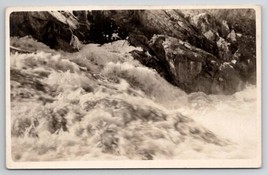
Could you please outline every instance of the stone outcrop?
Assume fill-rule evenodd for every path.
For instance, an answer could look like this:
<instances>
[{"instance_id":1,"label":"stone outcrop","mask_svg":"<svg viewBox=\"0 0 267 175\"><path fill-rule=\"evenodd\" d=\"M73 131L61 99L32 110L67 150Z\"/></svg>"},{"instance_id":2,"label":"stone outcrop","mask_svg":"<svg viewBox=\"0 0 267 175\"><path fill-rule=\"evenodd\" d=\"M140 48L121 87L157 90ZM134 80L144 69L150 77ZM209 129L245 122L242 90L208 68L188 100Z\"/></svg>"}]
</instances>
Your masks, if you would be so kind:
<instances>
[{"instance_id":1,"label":"stone outcrop","mask_svg":"<svg viewBox=\"0 0 267 175\"><path fill-rule=\"evenodd\" d=\"M60 49L71 52L78 51L81 45L88 43L97 43L101 44L121 39L126 39L132 46L141 47L144 51L132 51L132 56L143 64L154 69L169 82L179 87L188 92L202 91L206 93L225 94L231 94L242 89L246 82L252 83L256 83L256 45L255 12L250 9L229 10L122 10L55 12L20 12L12 13L10 17L10 32L11 36L24 36L29 35L54 49Z\"/></svg>"},{"instance_id":2,"label":"stone outcrop","mask_svg":"<svg viewBox=\"0 0 267 175\"><path fill-rule=\"evenodd\" d=\"M61 12L53 11L49 12L47 11L42 12L13 12L10 16L10 32L11 36L16 36L23 37L29 35L54 49L60 49L71 52L79 50L72 46L74 38L83 41L86 37L85 35L88 31L88 26L81 23L79 19L74 16L71 12Z\"/></svg>"},{"instance_id":3,"label":"stone outcrop","mask_svg":"<svg viewBox=\"0 0 267 175\"><path fill-rule=\"evenodd\" d=\"M139 60L143 64L149 67L155 68L159 73L161 75L170 82L174 84L188 92L202 91L208 94L212 93L219 94L231 94L243 88L244 84L238 72L234 68L231 64L226 63L213 55L207 52L195 47L188 43L183 41L176 38L171 37L162 35L154 35L149 42L149 51L151 55L146 54L139 51L133 52L133 56Z\"/></svg>"}]
</instances>

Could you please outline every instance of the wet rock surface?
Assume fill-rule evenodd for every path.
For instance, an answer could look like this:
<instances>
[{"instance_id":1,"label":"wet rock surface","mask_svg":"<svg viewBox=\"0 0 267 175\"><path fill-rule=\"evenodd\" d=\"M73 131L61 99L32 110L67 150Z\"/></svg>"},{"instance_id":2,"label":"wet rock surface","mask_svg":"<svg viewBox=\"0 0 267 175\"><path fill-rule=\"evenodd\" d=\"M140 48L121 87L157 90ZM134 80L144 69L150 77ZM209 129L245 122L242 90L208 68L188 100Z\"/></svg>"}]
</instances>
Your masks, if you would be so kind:
<instances>
[{"instance_id":1,"label":"wet rock surface","mask_svg":"<svg viewBox=\"0 0 267 175\"><path fill-rule=\"evenodd\" d=\"M98 11L48 12L20 12L12 13L10 17L11 36L17 36L21 37L29 35L54 49L58 49L70 52L78 51L85 43L97 43L101 44L108 43L115 40L125 39L132 45L136 47L141 47L144 51L132 51L133 57L148 67L153 68L163 77L172 84L177 86L188 92L192 92L201 91L207 93L216 93L230 94L240 90L247 82L252 83L256 83L256 55L255 12L250 9L243 11L236 10L232 12L225 10L210 11L200 10L191 10L190 13L186 10L115 10ZM232 17L228 14L232 13ZM225 68L225 65L230 65Z\"/></svg>"}]
</instances>

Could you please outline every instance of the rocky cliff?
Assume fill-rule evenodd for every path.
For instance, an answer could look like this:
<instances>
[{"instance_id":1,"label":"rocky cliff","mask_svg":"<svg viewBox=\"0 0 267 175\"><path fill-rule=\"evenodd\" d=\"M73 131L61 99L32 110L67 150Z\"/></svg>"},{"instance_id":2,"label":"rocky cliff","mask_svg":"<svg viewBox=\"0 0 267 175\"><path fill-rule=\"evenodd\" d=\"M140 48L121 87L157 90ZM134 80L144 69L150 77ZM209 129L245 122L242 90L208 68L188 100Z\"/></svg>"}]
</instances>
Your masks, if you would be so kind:
<instances>
[{"instance_id":1,"label":"rocky cliff","mask_svg":"<svg viewBox=\"0 0 267 175\"><path fill-rule=\"evenodd\" d=\"M20 12L12 13L10 17L10 32L11 36L17 36L21 37L29 35L53 49L60 49L65 51L74 52L80 49L84 44L91 43L97 43L102 44L117 40L126 39L132 46L141 47L143 51L131 51L132 55L143 64L154 69L169 82L181 88L187 92L201 91L206 93L221 94L231 94L242 89L246 83L256 83L256 35L255 12L251 9L247 9L225 10L126 10L94 11L72 11L42 12Z\"/></svg>"}]
</instances>

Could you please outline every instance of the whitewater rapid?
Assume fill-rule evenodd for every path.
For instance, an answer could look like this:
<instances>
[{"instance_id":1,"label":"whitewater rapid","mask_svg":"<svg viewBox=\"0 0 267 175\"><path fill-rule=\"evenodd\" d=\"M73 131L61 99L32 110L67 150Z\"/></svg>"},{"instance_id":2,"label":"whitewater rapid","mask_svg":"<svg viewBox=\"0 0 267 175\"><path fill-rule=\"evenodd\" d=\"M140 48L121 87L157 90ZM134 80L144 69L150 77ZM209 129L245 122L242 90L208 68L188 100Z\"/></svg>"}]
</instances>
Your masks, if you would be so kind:
<instances>
[{"instance_id":1,"label":"whitewater rapid","mask_svg":"<svg viewBox=\"0 0 267 175\"><path fill-rule=\"evenodd\" d=\"M130 46L124 41L118 41L101 46L94 44L85 45L78 53L68 53L52 51L45 46L38 44L30 38L23 38L15 41L17 44L26 42L38 47L36 53L28 54L11 54L11 112L12 156L15 161L71 160L114 159L142 159L146 160L157 159L182 159L219 158L232 159L253 158L256 154L256 129L257 97L256 86L248 85L243 91L230 95L207 95L201 92L187 94L180 89L171 85L157 74L155 70L145 67L131 57L129 52L137 48Z\"/></svg>"}]
</instances>

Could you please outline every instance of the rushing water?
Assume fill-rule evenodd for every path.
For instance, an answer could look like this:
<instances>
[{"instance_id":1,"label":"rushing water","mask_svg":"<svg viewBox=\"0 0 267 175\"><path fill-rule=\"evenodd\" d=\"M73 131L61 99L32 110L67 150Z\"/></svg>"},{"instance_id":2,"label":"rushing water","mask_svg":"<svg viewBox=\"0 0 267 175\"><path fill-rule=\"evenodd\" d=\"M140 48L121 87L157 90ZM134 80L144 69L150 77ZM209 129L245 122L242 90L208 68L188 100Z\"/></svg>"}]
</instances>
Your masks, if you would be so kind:
<instances>
[{"instance_id":1,"label":"rushing water","mask_svg":"<svg viewBox=\"0 0 267 175\"><path fill-rule=\"evenodd\" d=\"M11 112L12 156L15 161L69 160L118 159L181 159L214 158L251 158L255 156L256 146L256 123L257 95L255 86L249 86L244 90L229 96L219 95L209 95L199 92L187 94L180 89L171 85L158 75L156 71L143 66L137 61L132 58L128 51L139 48L130 47L125 41L119 41L101 46L92 44L84 46L78 53L55 52L41 45L37 53L27 54L11 54ZM31 39L23 39L37 47L36 42Z\"/></svg>"}]
</instances>

